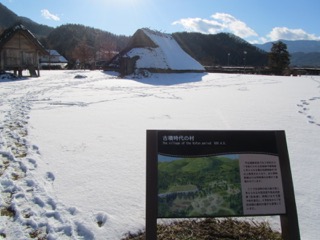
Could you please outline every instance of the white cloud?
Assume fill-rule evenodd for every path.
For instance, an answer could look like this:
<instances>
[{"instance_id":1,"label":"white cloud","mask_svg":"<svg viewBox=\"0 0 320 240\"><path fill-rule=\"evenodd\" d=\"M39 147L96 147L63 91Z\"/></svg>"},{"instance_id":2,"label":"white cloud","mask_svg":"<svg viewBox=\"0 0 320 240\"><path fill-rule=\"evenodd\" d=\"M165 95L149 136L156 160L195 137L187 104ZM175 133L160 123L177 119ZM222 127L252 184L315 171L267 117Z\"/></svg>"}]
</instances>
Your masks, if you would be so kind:
<instances>
[{"instance_id":1,"label":"white cloud","mask_svg":"<svg viewBox=\"0 0 320 240\"><path fill-rule=\"evenodd\" d=\"M213 15L212 14L212 18L222 22L224 26L224 29L231 31L231 32L240 37L247 38L245 37L258 36L258 35L254 30L250 28L243 22L237 19L231 15L230 14L222 13L217 13Z\"/></svg>"},{"instance_id":2,"label":"white cloud","mask_svg":"<svg viewBox=\"0 0 320 240\"><path fill-rule=\"evenodd\" d=\"M42 11L41 9L41 14L43 17L47 19L56 21L60 21L60 18L56 15L53 14L48 11L50 10L44 9Z\"/></svg>"},{"instance_id":3,"label":"white cloud","mask_svg":"<svg viewBox=\"0 0 320 240\"><path fill-rule=\"evenodd\" d=\"M280 39L287 40L320 40L320 38L313 34L310 34L306 32L302 29L291 29L284 27L276 27L272 29L272 31L266 36L272 41L276 41Z\"/></svg>"},{"instance_id":4,"label":"white cloud","mask_svg":"<svg viewBox=\"0 0 320 240\"><path fill-rule=\"evenodd\" d=\"M224 31L229 31L240 37L245 38L254 36L258 36L256 32L250 28L243 22L237 19L230 14L222 13L216 13L211 16L212 19L191 18L181 19L172 23L175 25L179 24L183 26L187 31L191 31L205 33L209 33L213 34Z\"/></svg>"},{"instance_id":5,"label":"white cloud","mask_svg":"<svg viewBox=\"0 0 320 240\"><path fill-rule=\"evenodd\" d=\"M223 28L222 24L216 21L212 20L203 19L199 18L184 18L186 19L181 19L172 23L172 24L176 25L179 24L183 26L187 31L199 32L204 33L216 33L222 30Z\"/></svg>"},{"instance_id":6,"label":"white cloud","mask_svg":"<svg viewBox=\"0 0 320 240\"><path fill-rule=\"evenodd\" d=\"M308 33L302 29L290 29L286 27L274 27L268 35L264 36L260 36L244 22L227 13L215 13L209 19L199 18L186 18L178 20L172 23L174 25L180 25L187 31L196 32L200 32L206 34L215 34L221 32L230 32L252 43L262 43L272 41L276 41L281 39L286 40L320 40L320 36L313 34Z\"/></svg>"}]
</instances>

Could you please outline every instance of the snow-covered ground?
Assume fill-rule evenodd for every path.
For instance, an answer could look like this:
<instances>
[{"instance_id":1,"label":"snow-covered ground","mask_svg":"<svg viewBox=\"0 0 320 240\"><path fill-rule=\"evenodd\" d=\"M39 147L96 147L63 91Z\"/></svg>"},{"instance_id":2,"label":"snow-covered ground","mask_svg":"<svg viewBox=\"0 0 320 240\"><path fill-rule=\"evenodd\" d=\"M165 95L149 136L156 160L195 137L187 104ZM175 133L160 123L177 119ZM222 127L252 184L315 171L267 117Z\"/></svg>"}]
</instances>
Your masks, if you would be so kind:
<instances>
[{"instance_id":1,"label":"snow-covered ground","mask_svg":"<svg viewBox=\"0 0 320 240\"><path fill-rule=\"evenodd\" d=\"M285 130L286 132L295 190L302 239L313 240L319 239L320 211L319 175L320 163L320 76L285 77L252 75L202 74L154 74L150 78L138 79L118 79L114 74L97 71L41 71L41 77L14 81L0 80L0 206L2 215L9 215L0 217L0 237L5 236L9 239L26 239L32 236L42 236L46 231L51 239L120 239L127 231L135 231L144 228L145 221L146 129L263 130ZM269 218L269 220L279 222L279 218Z\"/></svg>"}]
</instances>

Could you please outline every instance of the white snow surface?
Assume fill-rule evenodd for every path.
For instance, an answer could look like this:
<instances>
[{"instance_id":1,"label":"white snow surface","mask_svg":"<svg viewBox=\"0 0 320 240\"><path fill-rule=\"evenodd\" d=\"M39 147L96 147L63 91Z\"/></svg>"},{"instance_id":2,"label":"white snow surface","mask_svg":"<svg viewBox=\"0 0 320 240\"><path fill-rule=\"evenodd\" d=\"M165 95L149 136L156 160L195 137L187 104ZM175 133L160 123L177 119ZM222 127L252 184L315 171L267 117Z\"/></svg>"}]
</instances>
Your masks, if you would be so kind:
<instances>
[{"instance_id":1,"label":"white snow surface","mask_svg":"<svg viewBox=\"0 0 320 240\"><path fill-rule=\"evenodd\" d=\"M136 63L136 68L153 68L160 69L183 70L191 70L204 71L204 67L183 50L171 35L146 29L142 29L147 36L159 47L155 48L134 48L130 50L127 54L131 58L136 56L140 56Z\"/></svg>"},{"instance_id":2,"label":"white snow surface","mask_svg":"<svg viewBox=\"0 0 320 240\"><path fill-rule=\"evenodd\" d=\"M35 234L39 237L47 235L48 239L120 239L129 231L134 232L144 228L145 224L146 147L146 129L218 130L285 130L289 151L302 239L311 240L319 239L320 211L319 175L320 163L320 76L285 77L275 76L192 73L178 74L153 74L149 78L137 79L118 79L114 74L98 71L41 71L41 77L19 80L0 80L0 197L1 209L9 209L15 213L14 217L0 216L0 233L8 239L28 239ZM265 217L275 228L279 227L279 217ZM74 78L80 75L84 78Z\"/></svg>"}]
</instances>

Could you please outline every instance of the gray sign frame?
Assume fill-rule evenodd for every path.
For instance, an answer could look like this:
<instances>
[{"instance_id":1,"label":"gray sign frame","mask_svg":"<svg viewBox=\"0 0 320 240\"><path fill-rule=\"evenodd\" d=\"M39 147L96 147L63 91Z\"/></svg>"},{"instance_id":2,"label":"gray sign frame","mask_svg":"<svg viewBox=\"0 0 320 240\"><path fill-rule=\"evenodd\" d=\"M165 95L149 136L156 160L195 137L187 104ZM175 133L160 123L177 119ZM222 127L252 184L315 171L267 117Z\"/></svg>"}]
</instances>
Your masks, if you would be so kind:
<instances>
[{"instance_id":1,"label":"gray sign frame","mask_svg":"<svg viewBox=\"0 0 320 240\"><path fill-rule=\"evenodd\" d=\"M234 131L230 130L226 131L184 130L147 130L146 135L147 139L146 166L147 170L146 177L146 239L157 239L158 200L158 157L159 151L168 151L177 155L190 154L190 142L195 141L200 144L208 146L196 148L197 154L201 154L206 155L210 152L215 151L218 153L237 153L242 152L269 153L276 154L279 158L279 162L283 191L283 195L285 210L280 212L280 214L270 214L273 215L279 215L281 224L282 236L284 240L300 240L300 235L294 190L287 146L285 132L281 130L273 131ZM197 136L197 139L190 139L190 136ZM166 139L168 135L173 139ZM162 142L165 137L165 141L169 142ZM269 214L261 214L264 216ZM201 140L197 140L199 137Z\"/></svg>"}]
</instances>

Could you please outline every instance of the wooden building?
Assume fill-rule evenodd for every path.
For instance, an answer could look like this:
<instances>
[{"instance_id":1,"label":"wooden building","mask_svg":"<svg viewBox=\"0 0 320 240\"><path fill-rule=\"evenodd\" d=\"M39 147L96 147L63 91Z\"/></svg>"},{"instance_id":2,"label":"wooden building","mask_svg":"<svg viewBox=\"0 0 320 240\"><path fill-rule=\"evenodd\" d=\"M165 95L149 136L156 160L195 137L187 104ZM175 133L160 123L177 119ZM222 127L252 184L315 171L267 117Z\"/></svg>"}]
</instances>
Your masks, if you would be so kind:
<instances>
[{"instance_id":1,"label":"wooden building","mask_svg":"<svg viewBox=\"0 0 320 240\"><path fill-rule=\"evenodd\" d=\"M145 28L136 31L129 42L126 48L113 58L110 62L107 70L118 70L121 75L128 75L146 71L150 72L165 73L198 72L203 72L205 71L204 67L181 48L172 35L163 33Z\"/></svg>"},{"instance_id":2,"label":"wooden building","mask_svg":"<svg viewBox=\"0 0 320 240\"><path fill-rule=\"evenodd\" d=\"M22 25L18 24L13 27L5 30L0 37L0 70L5 71L14 71L15 75L22 76L22 70L29 70L31 76L40 76L39 67L39 59L41 55L47 55L48 53L42 45L31 32Z\"/></svg>"},{"instance_id":3,"label":"wooden building","mask_svg":"<svg viewBox=\"0 0 320 240\"><path fill-rule=\"evenodd\" d=\"M56 50L47 50L48 54L40 57L40 69L65 69L68 64L68 63L67 59L63 56Z\"/></svg>"}]
</instances>

